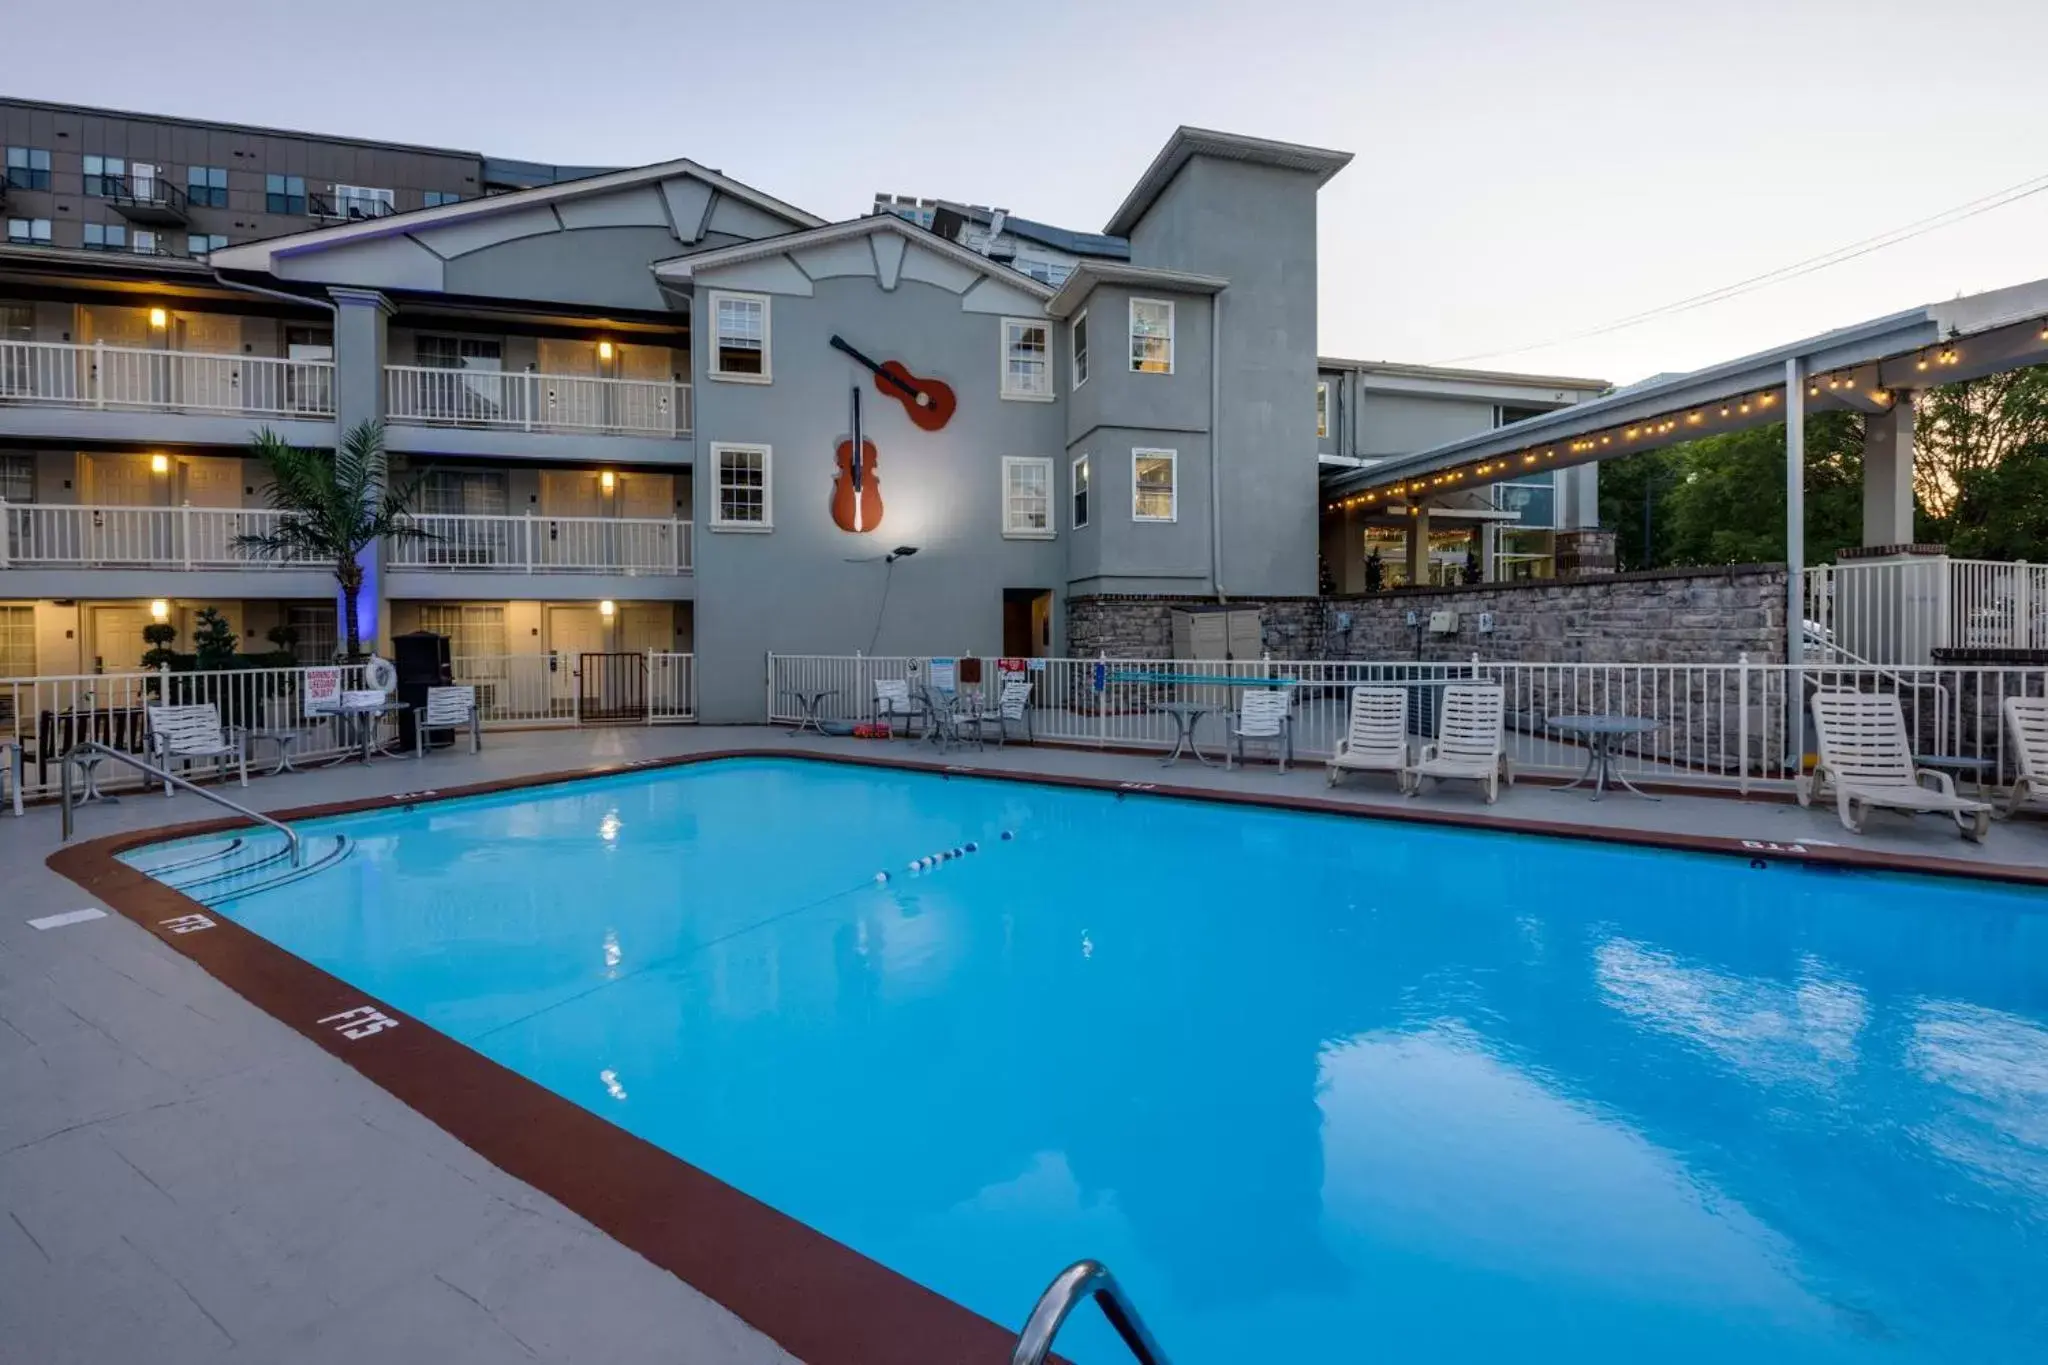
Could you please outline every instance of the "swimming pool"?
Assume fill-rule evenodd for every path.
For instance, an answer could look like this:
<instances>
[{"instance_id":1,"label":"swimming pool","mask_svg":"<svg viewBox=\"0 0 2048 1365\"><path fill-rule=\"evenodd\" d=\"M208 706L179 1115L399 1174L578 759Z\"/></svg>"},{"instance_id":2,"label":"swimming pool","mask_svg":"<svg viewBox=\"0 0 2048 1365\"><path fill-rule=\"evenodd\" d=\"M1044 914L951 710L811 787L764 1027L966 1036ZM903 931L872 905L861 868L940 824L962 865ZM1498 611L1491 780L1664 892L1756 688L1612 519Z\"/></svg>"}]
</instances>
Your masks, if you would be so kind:
<instances>
[{"instance_id":1,"label":"swimming pool","mask_svg":"<svg viewBox=\"0 0 2048 1365\"><path fill-rule=\"evenodd\" d=\"M2037 892L1156 798L791 760L736 758L305 824L310 852L331 863L285 889L240 895L231 879L193 887L239 924L555 1092L929 1287L1013 1328L1054 1271L1084 1254L1109 1263L1178 1365L1244 1360L1907 1361L2031 1359L2048 1319L2048 925ZM216 875L218 839L126 854L174 884ZM1121 1358L1088 1308L1060 1342L1084 1363ZM227 862L263 856L255 834ZM916 873L913 859L964 850Z\"/></svg>"}]
</instances>

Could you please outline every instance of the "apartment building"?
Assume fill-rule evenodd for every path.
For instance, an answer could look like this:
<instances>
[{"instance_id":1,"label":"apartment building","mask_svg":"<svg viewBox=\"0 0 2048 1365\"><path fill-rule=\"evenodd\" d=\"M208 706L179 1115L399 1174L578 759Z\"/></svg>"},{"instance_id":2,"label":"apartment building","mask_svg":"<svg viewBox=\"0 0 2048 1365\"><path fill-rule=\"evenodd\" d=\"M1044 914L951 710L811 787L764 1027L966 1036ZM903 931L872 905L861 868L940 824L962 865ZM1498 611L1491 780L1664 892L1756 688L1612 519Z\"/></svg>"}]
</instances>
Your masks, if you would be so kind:
<instances>
[{"instance_id":1,"label":"apartment building","mask_svg":"<svg viewBox=\"0 0 2048 1365\"><path fill-rule=\"evenodd\" d=\"M309 660L334 648L333 585L326 566L256 561L233 542L268 519L264 469L245 455L255 427L316 447L361 421L380 421L403 477L419 477L422 538L384 545L372 560L361 613L369 640L421 627L451 635L457 656L541 668L566 692L584 655L694 651L704 719L760 719L766 653L1059 653L1071 597L1311 595L1327 526L1315 453L1366 459L1354 436L1321 438L1316 337L1317 192L1349 154L1185 128L1173 135L1097 235L1031 230L1066 256L1030 272L1002 254L1017 225L967 213L950 236L895 210L834 223L689 159L606 171L19 103L3 104L10 240L0 247L0 676L133 668L152 619L179 626L184 649L200 608L221 610L252 652L285 626ZM197 242L107 235L151 211ZM1578 390L1498 379L1509 398L1552 406Z\"/></svg>"}]
</instances>

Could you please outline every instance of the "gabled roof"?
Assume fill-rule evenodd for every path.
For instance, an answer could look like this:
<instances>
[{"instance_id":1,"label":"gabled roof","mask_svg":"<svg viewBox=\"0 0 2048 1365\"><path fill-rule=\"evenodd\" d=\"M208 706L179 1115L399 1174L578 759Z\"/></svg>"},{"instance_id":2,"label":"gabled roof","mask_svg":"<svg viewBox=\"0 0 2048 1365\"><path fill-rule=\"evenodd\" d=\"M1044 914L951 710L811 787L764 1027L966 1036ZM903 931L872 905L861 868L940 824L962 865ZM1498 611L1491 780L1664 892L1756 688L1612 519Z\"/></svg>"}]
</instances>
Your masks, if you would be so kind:
<instances>
[{"instance_id":1,"label":"gabled roof","mask_svg":"<svg viewBox=\"0 0 2048 1365\"><path fill-rule=\"evenodd\" d=\"M1185 293L1215 294L1228 287L1228 281L1220 277L1153 267L1136 266L1118 262L1084 260L1077 266L1047 305L1048 314L1057 318L1068 317L1097 285L1104 284L1128 285L1139 288Z\"/></svg>"},{"instance_id":2,"label":"gabled roof","mask_svg":"<svg viewBox=\"0 0 2048 1365\"><path fill-rule=\"evenodd\" d=\"M1354 158L1350 153L1183 126L1179 127L1151 163L1102 231L1110 236L1127 237L1182 167L1197 155L1277 167L1315 175L1318 189Z\"/></svg>"},{"instance_id":3,"label":"gabled roof","mask_svg":"<svg viewBox=\"0 0 2048 1365\"><path fill-rule=\"evenodd\" d=\"M1331 357L1318 357L1318 367L1324 370L1350 370L1393 378L1509 385L1531 388L1558 389L1603 394L1613 387L1608 380L1529 373L1477 370L1399 362L1357 360Z\"/></svg>"},{"instance_id":4,"label":"gabled roof","mask_svg":"<svg viewBox=\"0 0 2048 1365\"><path fill-rule=\"evenodd\" d=\"M276 258L321 251L335 246L416 232L424 228L472 222L508 213L602 195L683 176L705 182L719 192L803 227L814 227L826 221L685 158L375 219L367 219L219 249L210 255L215 269L267 271Z\"/></svg>"},{"instance_id":5,"label":"gabled roof","mask_svg":"<svg viewBox=\"0 0 2048 1365\"><path fill-rule=\"evenodd\" d=\"M787 252L861 238L888 232L1005 284L1045 300L1053 294L1051 287L1005 264L983 256L892 214L881 213L654 262L653 268L658 279L681 280L691 279L697 272L774 256Z\"/></svg>"}]
</instances>

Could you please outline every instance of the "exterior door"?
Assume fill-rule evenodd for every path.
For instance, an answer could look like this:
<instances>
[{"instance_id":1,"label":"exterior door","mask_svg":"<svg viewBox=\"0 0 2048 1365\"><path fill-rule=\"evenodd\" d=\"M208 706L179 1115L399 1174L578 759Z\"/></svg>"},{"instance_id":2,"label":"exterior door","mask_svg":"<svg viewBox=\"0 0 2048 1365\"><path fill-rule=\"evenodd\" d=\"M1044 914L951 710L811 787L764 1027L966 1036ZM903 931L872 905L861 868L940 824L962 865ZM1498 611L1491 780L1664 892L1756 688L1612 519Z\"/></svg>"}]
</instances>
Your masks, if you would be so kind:
<instances>
[{"instance_id":1,"label":"exterior door","mask_svg":"<svg viewBox=\"0 0 2048 1365\"><path fill-rule=\"evenodd\" d=\"M643 654L650 650L663 653L675 651L675 640L672 608L667 604L627 604L619 607L616 648L621 651Z\"/></svg>"},{"instance_id":2,"label":"exterior door","mask_svg":"<svg viewBox=\"0 0 2048 1365\"><path fill-rule=\"evenodd\" d=\"M168 514L161 510L157 478L151 471L149 456L137 454L92 455L84 457L84 483L87 502L95 507L85 527L86 552L92 562L102 564L169 564L177 561Z\"/></svg>"},{"instance_id":3,"label":"exterior door","mask_svg":"<svg viewBox=\"0 0 2048 1365\"><path fill-rule=\"evenodd\" d=\"M230 548L232 538L240 529L240 518L222 509L239 509L242 504L242 471L239 459L215 457L193 457L179 461L180 503L198 510L179 514L177 519L191 539L186 551L193 564L227 564L237 562L238 554Z\"/></svg>"},{"instance_id":4,"label":"exterior door","mask_svg":"<svg viewBox=\"0 0 2048 1365\"><path fill-rule=\"evenodd\" d=\"M577 672L583 654L604 652L606 644L602 620L595 605L551 606L547 609L547 636L553 664L551 694L558 703L573 709L578 687Z\"/></svg>"},{"instance_id":5,"label":"exterior door","mask_svg":"<svg viewBox=\"0 0 2048 1365\"><path fill-rule=\"evenodd\" d=\"M618 515L627 518L672 519L675 515L674 478L668 475L631 474L619 476L617 497Z\"/></svg>"},{"instance_id":6,"label":"exterior door","mask_svg":"<svg viewBox=\"0 0 2048 1365\"><path fill-rule=\"evenodd\" d=\"M141 633L149 621L146 610L134 607L101 606L92 608L93 647L95 658L95 673L120 673L140 671L142 656L148 647Z\"/></svg>"},{"instance_id":7,"label":"exterior door","mask_svg":"<svg viewBox=\"0 0 2048 1365\"><path fill-rule=\"evenodd\" d=\"M602 497L597 474L577 471L542 471L540 492L543 521L537 531L539 542L535 547L535 560L543 565L587 568L603 566L604 527L595 522L602 512Z\"/></svg>"}]
</instances>

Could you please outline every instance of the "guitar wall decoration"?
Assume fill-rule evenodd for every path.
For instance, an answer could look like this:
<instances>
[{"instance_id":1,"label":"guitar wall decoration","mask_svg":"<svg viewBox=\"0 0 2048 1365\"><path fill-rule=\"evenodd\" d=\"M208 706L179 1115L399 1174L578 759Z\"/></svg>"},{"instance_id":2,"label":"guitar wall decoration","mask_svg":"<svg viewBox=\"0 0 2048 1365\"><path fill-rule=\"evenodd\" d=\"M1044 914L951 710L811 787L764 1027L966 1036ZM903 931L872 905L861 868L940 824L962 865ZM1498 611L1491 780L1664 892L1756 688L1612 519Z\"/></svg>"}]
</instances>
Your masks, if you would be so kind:
<instances>
[{"instance_id":1,"label":"guitar wall decoration","mask_svg":"<svg viewBox=\"0 0 2048 1365\"><path fill-rule=\"evenodd\" d=\"M953 390L942 381L921 378L913 374L898 361L875 362L835 333L829 343L874 373L876 389L902 403L911 421L922 430L934 433L946 426L957 409L957 399Z\"/></svg>"}]
</instances>

